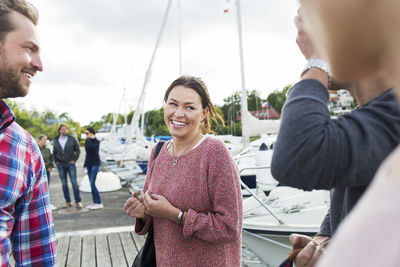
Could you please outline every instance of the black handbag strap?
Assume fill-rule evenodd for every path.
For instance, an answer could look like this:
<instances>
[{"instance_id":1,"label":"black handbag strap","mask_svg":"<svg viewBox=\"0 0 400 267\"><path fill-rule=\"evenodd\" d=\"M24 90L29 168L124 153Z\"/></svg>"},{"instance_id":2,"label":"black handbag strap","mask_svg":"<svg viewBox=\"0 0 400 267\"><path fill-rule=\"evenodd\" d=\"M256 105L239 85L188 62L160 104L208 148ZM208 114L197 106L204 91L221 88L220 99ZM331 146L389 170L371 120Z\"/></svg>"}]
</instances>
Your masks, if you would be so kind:
<instances>
[{"instance_id":1,"label":"black handbag strap","mask_svg":"<svg viewBox=\"0 0 400 267\"><path fill-rule=\"evenodd\" d=\"M155 152L153 158L153 160L156 159L164 143L164 141L159 141L156 146Z\"/></svg>"},{"instance_id":2,"label":"black handbag strap","mask_svg":"<svg viewBox=\"0 0 400 267\"><path fill-rule=\"evenodd\" d=\"M134 260L132 267L156 267L156 253L154 244L154 240L153 225L151 221L147 235L146 240L143 246L139 251ZM154 161L157 157L164 143L163 141L159 141L161 142L157 143L153 158Z\"/></svg>"}]
</instances>

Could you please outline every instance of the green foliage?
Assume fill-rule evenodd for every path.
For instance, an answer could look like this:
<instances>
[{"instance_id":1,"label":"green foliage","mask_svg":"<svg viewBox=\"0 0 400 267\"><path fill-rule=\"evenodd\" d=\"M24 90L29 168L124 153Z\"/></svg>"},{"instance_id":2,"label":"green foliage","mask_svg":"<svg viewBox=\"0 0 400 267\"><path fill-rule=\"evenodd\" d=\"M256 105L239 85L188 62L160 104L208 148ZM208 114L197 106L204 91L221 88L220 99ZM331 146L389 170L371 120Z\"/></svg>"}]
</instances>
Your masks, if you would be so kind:
<instances>
[{"instance_id":1,"label":"green foliage","mask_svg":"<svg viewBox=\"0 0 400 267\"><path fill-rule=\"evenodd\" d=\"M247 92L247 98L248 110L252 111L257 110L261 110L262 108L262 104L264 101L259 97L259 93L257 90L253 90L249 92Z\"/></svg>"},{"instance_id":2,"label":"green foliage","mask_svg":"<svg viewBox=\"0 0 400 267\"><path fill-rule=\"evenodd\" d=\"M236 119L241 111L241 94L238 90L230 96L224 99L224 104L221 108L224 115L223 117L225 121L226 127L217 131L220 134L230 134L240 136L241 134L241 128L240 123ZM256 90L247 91L247 100L248 110L261 110L262 104L265 101L259 97L259 92Z\"/></svg>"},{"instance_id":3,"label":"green foliage","mask_svg":"<svg viewBox=\"0 0 400 267\"><path fill-rule=\"evenodd\" d=\"M132 120L133 116L135 112L136 111L131 111L127 116L127 123L130 124Z\"/></svg>"},{"instance_id":4,"label":"green foliage","mask_svg":"<svg viewBox=\"0 0 400 267\"><path fill-rule=\"evenodd\" d=\"M270 106L276 110L277 112L281 113L282 108L286 100L286 94L289 89L292 85L288 84L290 85L285 86L282 90L276 90L267 97L267 100Z\"/></svg>"},{"instance_id":5,"label":"green foliage","mask_svg":"<svg viewBox=\"0 0 400 267\"><path fill-rule=\"evenodd\" d=\"M225 133L226 134L231 134L237 136L241 136L242 134L242 130L241 123L239 122L235 122L229 126L229 132Z\"/></svg>"},{"instance_id":6,"label":"green foliage","mask_svg":"<svg viewBox=\"0 0 400 267\"><path fill-rule=\"evenodd\" d=\"M155 135L153 136L162 135L169 135L169 131L164 122L164 110L165 109L161 108L158 110L152 110L145 113L145 134L146 136L150 136Z\"/></svg>"},{"instance_id":7,"label":"green foliage","mask_svg":"<svg viewBox=\"0 0 400 267\"><path fill-rule=\"evenodd\" d=\"M64 123L68 126L70 135L76 135L77 138L79 138L81 133L81 128L79 123L72 120L68 113L63 113L58 116L53 111L47 110L43 112L40 112L34 109L30 111L26 110L23 105L17 103L13 101L7 100L6 101L9 105L13 111L16 118L16 122L34 137L37 138L41 134L45 134L51 141L58 135L57 130L60 121Z\"/></svg>"},{"instance_id":8,"label":"green foliage","mask_svg":"<svg viewBox=\"0 0 400 267\"><path fill-rule=\"evenodd\" d=\"M241 105L241 101L240 92L236 91L232 95L228 97L223 99L224 103L224 104L221 108L222 111L224 115L223 117L228 130L227 129L227 134L229 130L229 126L235 122L236 120L237 115L240 111Z\"/></svg>"},{"instance_id":9,"label":"green foliage","mask_svg":"<svg viewBox=\"0 0 400 267\"><path fill-rule=\"evenodd\" d=\"M97 131L103 127L104 122L102 121L99 121L95 122L90 122L89 125L88 125L82 128L84 129L82 129L83 131L88 127L92 127Z\"/></svg>"},{"instance_id":10,"label":"green foliage","mask_svg":"<svg viewBox=\"0 0 400 267\"><path fill-rule=\"evenodd\" d=\"M353 110L359 106L359 105L356 99L355 98L352 104L352 110Z\"/></svg>"},{"instance_id":11,"label":"green foliage","mask_svg":"<svg viewBox=\"0 0 400 267\"><path fill-rule=\"evenodd\" d=\"M214 120L210 120L211 125L211 129L212 133L219 134L226 134L227 132L227 127L225 124L224 119L223 121L224 115L222 110L223 109L217 106L214 106L215 109L217 113L222 119L223 120L216 118L218 123L218 125Z\"/></svg>"},{"instance_id":12,"label":"green foliage","mask_svg":"<svg viewBox=\"0 0 400 267\"><path fill-rule=\"evenodd\" d=\"M112 124L114 120L114 115L115 115L117 119L116 124L124 124L125 120L125 118L123 114L116 114L116 115L113 113L109 113L107 114L102 116L101 119L103 123L110 123Z\"/></svg>"}]
</instances>

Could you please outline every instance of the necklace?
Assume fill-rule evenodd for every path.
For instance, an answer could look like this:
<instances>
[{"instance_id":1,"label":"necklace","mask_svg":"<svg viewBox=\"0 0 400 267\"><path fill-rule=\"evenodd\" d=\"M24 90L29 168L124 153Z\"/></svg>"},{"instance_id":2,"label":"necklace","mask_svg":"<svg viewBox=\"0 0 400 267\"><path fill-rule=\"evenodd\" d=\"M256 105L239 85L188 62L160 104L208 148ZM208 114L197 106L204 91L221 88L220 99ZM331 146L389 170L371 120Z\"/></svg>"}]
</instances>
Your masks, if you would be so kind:
<instances>
[{"instance_id":1,"label":"necklace","mask_svg":"<svg viewBox=\"0 0 400 267\"><path fill-rule=\"evenodd\" d=\"M190 143L186 148L183 153L181 153L176 159L174 155L175 153L174 145L172 142L172 152L173 162L173 166L177 165L179 159L183 154L187 152L188 149L192 146L194 142L197 138L199 134L198 132L196 135Z\"/></svg>"}]
</instances>

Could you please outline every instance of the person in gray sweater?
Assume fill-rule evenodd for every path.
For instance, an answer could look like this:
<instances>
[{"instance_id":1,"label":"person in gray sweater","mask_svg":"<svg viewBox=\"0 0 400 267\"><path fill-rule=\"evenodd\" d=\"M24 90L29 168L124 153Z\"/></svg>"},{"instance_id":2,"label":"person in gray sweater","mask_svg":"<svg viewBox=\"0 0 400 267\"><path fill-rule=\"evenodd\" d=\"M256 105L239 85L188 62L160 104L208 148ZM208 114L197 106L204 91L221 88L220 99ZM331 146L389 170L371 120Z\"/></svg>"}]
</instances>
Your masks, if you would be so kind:
<instances>
[{"instance_id":1,"label":"person in gray sweater","mask_svg":"<svg viewBox=\"0 0 400 267\"><path fill-rule=\"evenodd\" d=\"M292 235L290 239L293 247L302 249L295 259L296 266L313 266L323 251L323 247L334 233L340 223L351 210L370 183L379 166L398 144L400 140L400 110L392 89L392 82L389 76L383 71L378 71L352 84L349 90L360 105L357 109L337 119L331 119L327 104L329 99L329 95L327 90L329 78L329 70L304 31L301 18L296 16L295 20L298 31L297 42L301 51L308 61L300 81L290 89L282 112L281 125L274 151L271 166L272 175L282 184L306 190L321 189L331 190L331 204L330 209L321 226L319 234L312 239L299 235Z\"/></svg>"},{"instance_id":2,"label":"person in gray sweater","mask_svg":"<svg viewBox=\"0 0 400 267\"><path fill-rule=\"evenodd\" d=\"M62 188L64 196L66 203L62 208L67 208L71 207L71 200L68 187L67 178L67 172L69 175L70 179L73 189L76 206L79 210L83 207L81 201L78 183L77 184L76 166L75 164L79 157L80 153L80 149L78 141L72 136L68 134L68 130L67 125L61 123L58 129L59 136L54 139L53 150L53 154L54 160L56 164L62 184Z\"/></svg>"}]
</instances>

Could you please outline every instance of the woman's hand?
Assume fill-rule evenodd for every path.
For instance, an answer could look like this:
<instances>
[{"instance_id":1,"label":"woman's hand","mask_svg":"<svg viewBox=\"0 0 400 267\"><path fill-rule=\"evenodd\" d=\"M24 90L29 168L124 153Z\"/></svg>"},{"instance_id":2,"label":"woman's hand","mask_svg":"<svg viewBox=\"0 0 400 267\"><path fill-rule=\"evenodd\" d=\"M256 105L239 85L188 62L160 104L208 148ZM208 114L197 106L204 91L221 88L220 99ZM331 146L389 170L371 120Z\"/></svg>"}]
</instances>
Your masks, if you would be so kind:
<instances>
[{"instance_id":1,"label":"woman's hand","mask_svg":"<svg viewBox=\"0 0 400 267\"><path fill-rule=\"evenodd\" d=\"M180 211L180 210L171 205L170 203L164 196L152 193L151 194L148 190L144 195L143 199L143 203L146 209L146 214L147 214L153 217L164 218L175 222L176 218L177 218Z\"/></svg>"},{"instance_id":2,"label":"woman's hand","mask_svg":"<svg viewBox=\"0 0 400 267\"><path fill-rule=\"evenodd\" d=\"M129 215L133 217L142 219L146 218L146 209L145 207L139 198L137 192L134 192L131 198L128 199L125 204L124 207L125 212Z\"/></svg>"}]
</instances>

